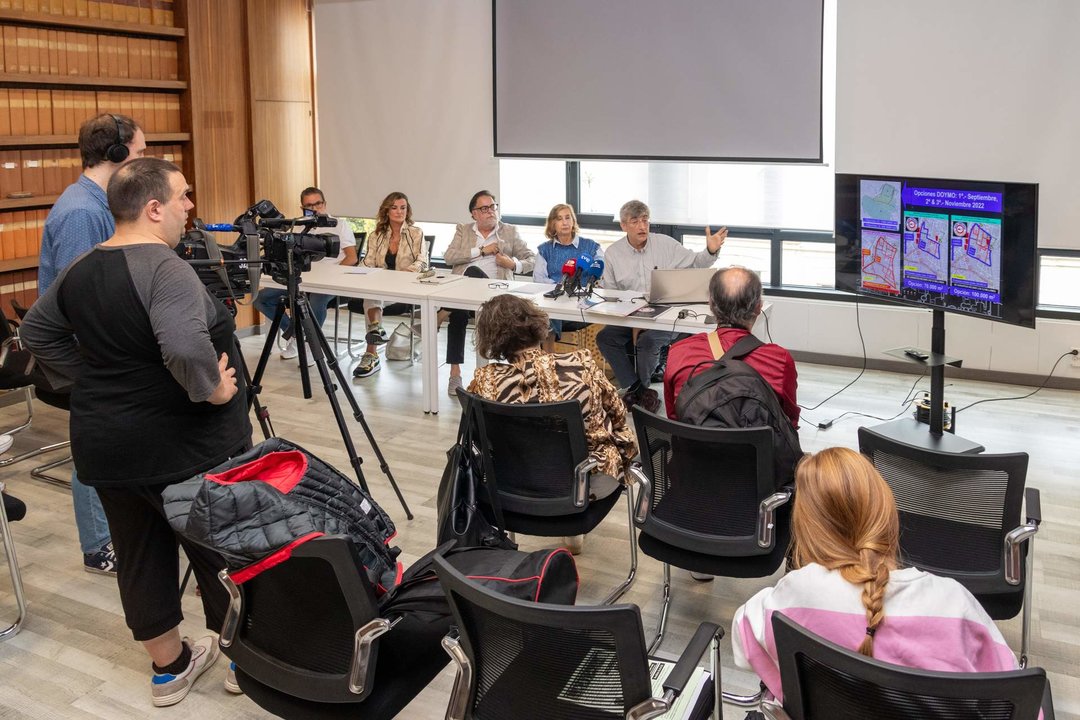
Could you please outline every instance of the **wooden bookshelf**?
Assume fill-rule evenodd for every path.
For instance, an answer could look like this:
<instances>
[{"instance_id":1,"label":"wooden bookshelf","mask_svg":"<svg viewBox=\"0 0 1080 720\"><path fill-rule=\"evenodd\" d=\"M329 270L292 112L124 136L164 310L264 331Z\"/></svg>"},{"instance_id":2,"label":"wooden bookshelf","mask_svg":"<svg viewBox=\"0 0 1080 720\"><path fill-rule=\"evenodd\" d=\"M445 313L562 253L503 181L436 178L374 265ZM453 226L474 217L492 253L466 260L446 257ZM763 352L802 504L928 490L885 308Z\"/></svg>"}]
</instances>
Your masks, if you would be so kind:
<instances>
[{"instance_id":1,"label":"wooden bookshelf","mask_svg":"<svg viewBox=\"0 0 1080 720\"><path fill-rule=\"evenodd\" d=\"M13 271L29 269L37 269L39 260L36 255L8 260L0 260L0 273L12 272Z\"/></svg>"},{"instance_id":2,"label":"wooden bookshelf","mask_svg":"<svg viewBox=\"0 0 1080 720\"><path fill-rule=\"evenodd\" d=\"M0 23L4 24L62 28L98 33L120 34L141 37L156 37L174 39L186 37L185 28L157 25L149 25L117 21L30 12L11 9L0 9Z\"/></svg>"},{"instance_id":3,"label":"wooden bookshelf","mask_svg":"<svg viewBox=\"0 0 1080 720\"><path fill-rule=\"evenodd\" d=\"M0 149L7 148L78 147L78 138L74 135L19 135L17 136L0 136ZM191 138L190 133L152 133L146 135L147 144L177 144L189 142Z\"/></svg>"},{"instance_id":4,"label":"wooden bookshelf","mask_svg":"<svg viewBox=\"0 0 1080 720\"><path fill-rule=\"evenodd\" d=\"M190 163L191 129L187 56L189 40L186 29L172 25L188 15L186 0L93 0L79 3L72 0L42 0L33 4L0 2L17 8L0 8L0 305L15 299L29 306L37 296L37 275L41 238L47 214L65 188L77 180L82 171L77 134L83 122L103 112L132 116L146 134L147 154L185 165Z\"/></svg>"},{"instance_id":5,"label":"wooden bookshelf","mask_svg":"<svg viewBox=\"0 0 1080 720\"><path fill-rule=\"evenodd\" d=\"M9 210L42 208L47 208L52 206L60 195L39 195L26 198L8 198L0 199L0 212Z\"/></svg>"},{"instance_id":6,"label":"wooden bookshelf","mask_svg":"<svg viewBox=\"0 0 1080 720\"><path fill-rule=\"evenodd\" d=\"M138 92L180 92L187 89L187 82L178 80L163 80L136 78L117 78L95 77L72 75L64 76L39 74L0 72L0 87L15 87L87 89L94 90L119 89Z\"/></svg>"}]
</instances>

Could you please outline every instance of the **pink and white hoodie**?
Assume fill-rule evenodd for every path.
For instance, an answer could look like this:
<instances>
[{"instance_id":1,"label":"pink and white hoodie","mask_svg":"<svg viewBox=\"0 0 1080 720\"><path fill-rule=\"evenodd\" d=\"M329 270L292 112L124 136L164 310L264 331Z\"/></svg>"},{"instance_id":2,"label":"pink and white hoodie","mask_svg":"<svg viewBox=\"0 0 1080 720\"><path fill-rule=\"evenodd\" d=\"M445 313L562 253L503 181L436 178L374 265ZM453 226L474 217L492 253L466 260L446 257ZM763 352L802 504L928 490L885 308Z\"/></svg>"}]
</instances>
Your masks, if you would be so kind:
<instances>
[{"instance_id":1,"label":"pink and white hoodie","mask_svg":"<svg viewBox=\"0 0 1080 720\"><path fill-rule=\"evenodd\" d=\"M995 625L975 598L955 580L940 577L912 568L892 571L885 592L884 605L885 615L874 636L874 659L909 667L946 672L991 672L1017 669L1018 662ZM777 611L811 631L843 647L856 650L866 635L866 615L861 600L862 588L845 580L838 570L831 571L817 564L811 564L785 575L773 588L763 589L737 610L733 621L732 636L735 664L754 671L778 700L782 702L782 690L771 620L772 614Z\"/></svg>"}]
</instances>

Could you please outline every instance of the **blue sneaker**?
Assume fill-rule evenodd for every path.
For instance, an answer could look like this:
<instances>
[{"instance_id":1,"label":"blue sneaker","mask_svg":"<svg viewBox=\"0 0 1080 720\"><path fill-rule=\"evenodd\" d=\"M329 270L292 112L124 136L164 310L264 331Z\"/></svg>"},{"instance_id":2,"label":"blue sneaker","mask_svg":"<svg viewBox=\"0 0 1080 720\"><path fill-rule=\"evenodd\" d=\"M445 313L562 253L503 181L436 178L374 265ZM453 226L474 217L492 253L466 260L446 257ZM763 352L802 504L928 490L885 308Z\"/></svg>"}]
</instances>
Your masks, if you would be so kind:
<instances>
[{"instance_id":1,"label":"blue sneaker","mask_svg":"<svg viewBox=\"0 0 1080 720\"><path fill-rule=\"evenodd\" d=\"M236 666L235 662L230 662L226 672L224 683L224 687L227 692L234 694L243 694L243 691L238 684L236 677Z\"/></svg>"}]
</instances>

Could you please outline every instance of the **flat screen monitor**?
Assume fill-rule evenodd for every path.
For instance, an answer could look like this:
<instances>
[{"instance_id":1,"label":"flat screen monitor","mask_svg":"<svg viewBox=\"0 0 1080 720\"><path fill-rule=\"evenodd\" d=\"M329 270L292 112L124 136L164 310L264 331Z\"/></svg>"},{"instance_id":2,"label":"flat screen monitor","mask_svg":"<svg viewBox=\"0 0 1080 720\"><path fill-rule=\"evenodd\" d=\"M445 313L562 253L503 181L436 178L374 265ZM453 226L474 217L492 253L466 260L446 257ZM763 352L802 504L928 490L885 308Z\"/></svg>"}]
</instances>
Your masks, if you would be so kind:
<instances>
[{"instance_id":1,"label":"flat screen monitor","mask_svg":"<svg viewBox=\"0 0 1080 720\"><path fill-rule=\"evenodd\" d=\"M1032 328L1036 325L1038 184L994 182L838 173L835 178L836 289L907 304L944 310Z\"/></svg>"}]
</instances>

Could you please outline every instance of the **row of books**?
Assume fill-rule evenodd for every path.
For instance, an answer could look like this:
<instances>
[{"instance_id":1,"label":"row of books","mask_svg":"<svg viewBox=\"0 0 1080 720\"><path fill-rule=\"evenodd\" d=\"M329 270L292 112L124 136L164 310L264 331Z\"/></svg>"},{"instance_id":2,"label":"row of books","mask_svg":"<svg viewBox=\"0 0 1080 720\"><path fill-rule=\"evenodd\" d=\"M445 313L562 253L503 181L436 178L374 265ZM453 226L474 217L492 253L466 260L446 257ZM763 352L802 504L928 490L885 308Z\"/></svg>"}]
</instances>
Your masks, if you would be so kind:
<instances>
[{"instance_id":1,"label":"row of books","mask_svg":"<svg viewBox=\"0 0 1080 720\"><path fill-rule=\"evenodd\" d=\"M9 260L28 257L37 257L40 253L40 243L45 220L48 213L48 208L38 210L23 210L0 213L0 260Z\"/></svg>"},{"instance_id":2,"label":"row of books","mask_svg":"<svg viewBox=\"0 0 1080 720\"><path fill-rule=\"evenodd\" d=\"M77 180L82 171L81 157L77 148L17 150L0 151L0 198L23 197L29 192L31 197L46 197L59 195L69 185ZM182 146L178 145L149 146L145 152L146 156L163 158L182 167L183 161Z\"/></svg>"},{"instance_id":3,"label":"row of books","mask_svg":"<svg viewBox=\"0 0 1080 720\"><path fill-rule=\"evenodd\" d=\"M6 317L13 320L17 316L10 301L15 300L24 307L29 308L38 297L37 269L26 269L0 273L0 304Z\"/></svg>"},{"instance_id":4,"label":"row of books","mask_svg":"<svg viewBox=\"0 0 1080 720\"><path fill-rule=\"evenodd\" d=\"M174 26L174 4L172 0L0 0L0 10L9 9L45 15L56 15L152 25Z\"/></svg>"},{"instance_id":5,"label":"row of books","mask_svg":"<svg viewBox=\"0 0 1080 720\"><path fill-rule=\"evenodd\" d=\"M179 95L163 93L27 89L0 89L0 136L43 135L76 135L83 122L103 112L119 113L132 117L147 134L182 132L182 127Z\"/></svg>"},{"instance_id":6,"label":"row of books","mask_svg":"<svg viewBox=\"0 0 1080 720\"><path fill-rule=\"evenodd\" d=\"M176 41L65 31L21 26L1 25L0 30L0 43L2 47L3 72L91 78L126 78L160 80L177 80L179 75L178 64L178 45Z\"/></svg>"}]
</instances>

